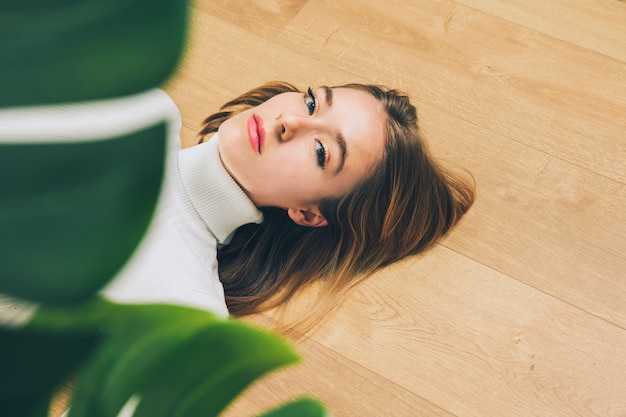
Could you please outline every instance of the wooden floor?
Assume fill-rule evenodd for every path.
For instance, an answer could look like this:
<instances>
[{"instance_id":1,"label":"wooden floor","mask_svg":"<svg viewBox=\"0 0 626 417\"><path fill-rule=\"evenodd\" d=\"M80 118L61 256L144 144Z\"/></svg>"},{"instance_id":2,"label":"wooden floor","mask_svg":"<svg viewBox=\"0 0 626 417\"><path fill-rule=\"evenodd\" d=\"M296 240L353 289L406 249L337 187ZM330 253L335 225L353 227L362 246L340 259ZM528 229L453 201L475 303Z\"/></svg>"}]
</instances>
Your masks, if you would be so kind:
<instances>
[{"instance_id":1,"label":"wooden floor","mask_svg":"<svg viewBox=\"0 0 626 417\"><path fill-rule=\"evenodd\" d=\"M305 363L265 379L240 400L227 415L246 417L303 392L322 398L336 416L524 416L626 416L626 2L622 0L347 0L195 0L189 49L181 68L166 88L180 108L184 119L183 142L190 145L203 118L233 96L269 80L287 80L302 88L356 82L379 83L405 90L413 99L434 153L448 165L468 168L476 177L479 195L476 204L458 228L430 252L389 267L355 290L338 312L310 338L297 344Z\"/></svg>"}]
</instances>

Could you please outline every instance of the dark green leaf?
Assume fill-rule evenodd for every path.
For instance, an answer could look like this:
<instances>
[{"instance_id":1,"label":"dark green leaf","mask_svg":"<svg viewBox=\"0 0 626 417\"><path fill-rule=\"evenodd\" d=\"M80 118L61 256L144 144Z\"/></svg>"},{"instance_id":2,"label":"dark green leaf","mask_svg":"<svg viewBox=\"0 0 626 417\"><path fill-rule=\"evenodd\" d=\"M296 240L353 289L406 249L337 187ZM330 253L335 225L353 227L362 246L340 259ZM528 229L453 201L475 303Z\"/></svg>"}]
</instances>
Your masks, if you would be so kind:
<instances>
[{"instance_id":1,"label":"dark green leaf","mask_svg":"<svg viewBox=\"0 0 626 417\"><path fill-rule=\"evenodd\" d=\"M90 332L60 332L55 334L36 332L25 330L20 331L0 328L0 404L2 408L1 415L17 417L36 416L46 417L51 396L59 385L64 382L93 349L99 339L94 331Z\"/></svg>"},{"instance_id":2,"label":"dark green leaf","mask_svg":"<svg viewBox=\"0 0 626 417\"><path fill-rule=\"evenodd\" d=\"M69 308L41 308L28 326L26 332L54 332L60 335L84 335L99 328L103 339L77 377L70 416L116 417L128 400L136 394L140 400L134 417L207 417L216 416L252 382L273 369L296 362L299 358L290 346L276 335L233 320L221 320L204 311L171 305L121 305L102 300L94 300L82 305ZM273 411L263 417L321 417L326 415L321 403L311 399L303 399ZM42 357L49 358L55 355L54 343L50 349L43 352ZM24 381L36 377L31 368ZM33 354L26 354L22 361L29 361Z\"/></svg>"},{"instance_id":3,"label":"dark green leaf","mask_svg":"<svg viewBox=\"0 0 626 417\"><path fill-rule=\"evenodd\" d=\"M29 328L65 330L69 328L84 329L101 320L105 338L78 376L70 416L114 417L132 395L139 394L142 398L134 416L215 416L249 384L270 370L295 362L299 358L288 344L275 335L233 320L219 320L207 312L170 305L119 305L100 301L79 315L71 309L52 309L39 312Z\"/></svg>"},{"instance_id":4,"label":"dark green leaf","mask_svg":"<svg viewBox=\"0 0 626 417\"><path fill-rule=\"evenodd\" d=\"M257 417L330 417L330 413L328 413L321 403L314 399L308 398L303 398L296 401L289 403L269 412L265 413Z\"/></svg>"},{"instance_id":5,"label":"dark green leaf","mask_svg":"<svg viewBox=\"0 0 626 417\"><path fill-rule=\"evenodd\" d=\"M76 302L91 295L111 278L126 261L142 237L148 225L159 193L164 163L166 128L164 123L122 137L99 141L40 144L0 144L0 235L0 292L35 301L50 303Z\"/></svg>"},{"instance_id":6,"label":"dark green leaf","mask_svg":"<svg viewBox=\"0 0 626 417\"><path fill-rule=\"evenodd\" d=\"M162 84L174 70L183 50L187 25L189 2L184 0L5 0L0 3L0 66L2 73L0 80L0 107L85 100L133 94Z\"/></svg>"},{"instance_id":7,"label":"dark green leaf","mask_svg":"<svg viewBox=\"0 0 626 417\"><path fill-rule=\"evenodd\" d=\"M256 379L275 368L293 363L298 360L298 356L285 342L276 336L245 325L239 322L231 321L217 323L213 326L203 329L159 366L155 371L162 379L158 382L152 382L143 393L143 399L136 412L136 417L162 416L198 417L205 416L216 416L242 391Z\"/></svg>"}]
</instances>

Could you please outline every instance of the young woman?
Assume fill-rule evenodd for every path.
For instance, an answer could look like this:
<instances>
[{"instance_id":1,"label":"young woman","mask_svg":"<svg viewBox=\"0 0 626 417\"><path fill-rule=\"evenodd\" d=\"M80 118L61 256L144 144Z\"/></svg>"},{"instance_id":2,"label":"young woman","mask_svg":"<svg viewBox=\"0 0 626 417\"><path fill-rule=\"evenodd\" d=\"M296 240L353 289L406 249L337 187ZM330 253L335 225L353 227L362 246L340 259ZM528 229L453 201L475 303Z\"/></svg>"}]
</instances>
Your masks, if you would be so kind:
<instances>
[{"instance_id":1,"label":"young woman","mask_svg":"<svg viewBox=\"0 0 626 417\"><path fill-rule=\"evenodd\" d=\"M443 170L430 156L418 128L416 112L407 97L394 90L356 84L330 88L322 87L303 92L286 83L270 83L243 94L206 119L197 145L180 150L180 117L174 103L160 90L121 99L64 106L41 107L7 119L21 129L38 125L47 137L100 135L124 125L131 132L140 119L145 124L167 122L171 147L164 184L154 219L142 243L121 271L101 293L108 299L129 303L164 302L201 308L222 316L250 314L288 302L300 289L316 282L321 284L321 300L312 311L321 314L333 306L337 295L385 265L427 249L456 224L474 201L473 187L464 180ZM32 305L18 311L15 300L0 298L0 322L25 323L33 310ZM72 126L82 127L70 132Z\"/></svg>"},{"instance_id":2,"label":"young woman","mask_svg":"<svg viewBox=\"0 0 626 417\"><path fill-rule=\"evenodd\" d=\"M217 140L222 164L263 215L263 222L244 225L238 228L229 244L218 248L219 276L225 290L225 297L230 314L245 315L285 303L300 289L314 282L321 282L322 298L332 297L382 267L409 255L418 253L430 247L453 226L470 207L474 199L473 185L441 168L432 158L420 133L415 108L404 94L376 86L353 84L333 88L323 87L302 92L287 83L272 83L257 88L224 105L220 112L208 117L200 134L200 143ZM318 313L332 307L331 303L321 303Z\"/></svg>"}]
</instances>

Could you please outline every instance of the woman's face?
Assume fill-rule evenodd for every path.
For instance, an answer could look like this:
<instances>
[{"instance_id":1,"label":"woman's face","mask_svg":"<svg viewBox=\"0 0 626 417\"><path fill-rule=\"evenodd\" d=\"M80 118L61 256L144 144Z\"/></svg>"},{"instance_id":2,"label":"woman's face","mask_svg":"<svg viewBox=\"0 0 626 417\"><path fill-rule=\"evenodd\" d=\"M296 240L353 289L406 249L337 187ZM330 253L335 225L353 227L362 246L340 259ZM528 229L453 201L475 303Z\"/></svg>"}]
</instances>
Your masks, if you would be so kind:
<instances>
[{"instance_id":1,"label":"woman's face","mask_svg":"<svg viewBox=\"0 0 626 417\"><path fill-rule=\"evenodd\" d=\"M370 94L355 89L343 88L331 89L323 87L309 93L284 93L276 96L258 106L238 114L224 122L219 128L219 148L222 161L227 170L235 179L258 207L270 206L284 208L308 214L318 213L318 202L327 197L338 197L350 191L357 182L369 174L380 160L384 151L386 114L381 104Z\"/></svg>"}]
</instances>

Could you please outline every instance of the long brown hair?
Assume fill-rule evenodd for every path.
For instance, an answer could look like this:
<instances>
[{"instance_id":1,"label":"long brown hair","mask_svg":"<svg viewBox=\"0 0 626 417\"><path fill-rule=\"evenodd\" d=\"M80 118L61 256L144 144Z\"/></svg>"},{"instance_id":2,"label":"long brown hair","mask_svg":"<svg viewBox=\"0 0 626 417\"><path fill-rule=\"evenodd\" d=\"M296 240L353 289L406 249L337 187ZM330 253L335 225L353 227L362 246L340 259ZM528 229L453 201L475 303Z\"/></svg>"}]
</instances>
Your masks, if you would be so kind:
<instances>
[{"instance_id":1,"label":"long brown hair","mask_svg":"<svg viewBox=\"0 0 626 417\"><path fill-rule=\"evenodd\" d=\"M350 84L340 87L356 89L371 94L381 103L387 114L385 151L381 161L370 176L356 185L352 191L342 197L325 199L319 203L320 210L328 222L328 226L316 228L299 226L292 221L282 208L263 208L264 220L262 224L248 224L239 228L230 244L218 250L219 275L224 287L229 311L235 315L251 314L286 303L301 289L315 282L320 282L323 298L331 298L384 266L410 255L425 251L458 222L474 201L474 186L464 178L444 170L432 158L420 133L416 111L407 96L395 90L372 85ZM207 118L200 133L200 143L216 130L222 122L238 112L260 104L277 94L300 91L288 83L274 82L256 88L225 104L219 112ZM317 303L317 313L326 312L333 307L326 303Z\"/></svg>"}]
</instances>

